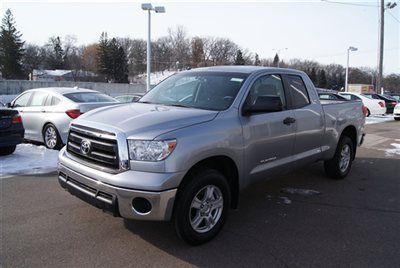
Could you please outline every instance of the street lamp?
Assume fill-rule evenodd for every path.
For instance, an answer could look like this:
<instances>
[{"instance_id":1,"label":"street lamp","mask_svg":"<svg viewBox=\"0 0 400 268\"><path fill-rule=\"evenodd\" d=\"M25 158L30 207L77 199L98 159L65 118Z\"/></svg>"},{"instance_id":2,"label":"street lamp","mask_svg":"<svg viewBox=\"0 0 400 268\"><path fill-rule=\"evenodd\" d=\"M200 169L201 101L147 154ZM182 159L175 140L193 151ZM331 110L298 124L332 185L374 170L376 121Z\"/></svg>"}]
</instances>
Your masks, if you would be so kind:
<instances>
[{"instance_id":1,"label":"street lamp","mask_svg":"<svg viewBox=\"0 0 400 268\"><path fill-rule=\"evenodd\" d=\"M345 92L348 92L348 81L349 65L349 57L350 51L357 51L358 49L358 48L350 46L347 50L347 63L346 68L345 85Z\"/></svg>"},{"instance_id":2,"label":"street lamp","mask_svg":"<svg viewBox=\"0 0 400 268\"><path fill-rule=\"evenodd\" d=\"M146 88L148 92L151 88L150 84L151 64L151 11L155 11L157 13L165 13L165 7L161 6L157 6L153 8L152 4L150 3L143 3L141 6L142 10L144 10L148 12L148 30L147 49L147 79Z\"/></svg>"}]
</instances>

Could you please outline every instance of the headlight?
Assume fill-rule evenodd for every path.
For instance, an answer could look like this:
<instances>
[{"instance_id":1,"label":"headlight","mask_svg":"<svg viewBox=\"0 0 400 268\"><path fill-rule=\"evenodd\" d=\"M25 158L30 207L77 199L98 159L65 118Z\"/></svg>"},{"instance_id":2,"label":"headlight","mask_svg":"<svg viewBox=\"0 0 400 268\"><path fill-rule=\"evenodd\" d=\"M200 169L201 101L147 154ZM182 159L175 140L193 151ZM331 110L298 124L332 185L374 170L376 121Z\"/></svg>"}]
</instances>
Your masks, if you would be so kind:
<instances>
[{"instance_id":1,"label":"headlight","mask_svg":"<svg viewBox=\"0 0 400 268\"><path fill-rule=\"evenodd\" d=\"M129 155L131 160L146 161L159 161L163 160L169 156L172 152L176 146L177 142L176 140L151 141L138 140L128 140Z\"/></svg>"}]
</instances>

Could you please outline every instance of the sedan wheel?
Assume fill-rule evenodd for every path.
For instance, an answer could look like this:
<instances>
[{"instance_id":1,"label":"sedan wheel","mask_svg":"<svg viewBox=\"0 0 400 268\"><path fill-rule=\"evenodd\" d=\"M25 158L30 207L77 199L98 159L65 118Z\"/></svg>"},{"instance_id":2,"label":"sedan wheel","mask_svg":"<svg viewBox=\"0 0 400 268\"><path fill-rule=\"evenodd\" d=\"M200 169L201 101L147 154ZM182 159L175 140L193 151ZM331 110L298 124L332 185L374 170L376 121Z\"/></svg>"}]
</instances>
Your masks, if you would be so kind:
<instances>
[{"instance_id":1,"label":"sedan wheel","mask_svg":"<svg viewBox=\"0 0 400 268\"><path fill-rule=\"evenodd\" d=\"M58 133L56 129L53 125L50 124L45 127L44 134L43 132L45 146L50 149L57 149L60 147L61 143Z\"/></svg>"}]
</instances>

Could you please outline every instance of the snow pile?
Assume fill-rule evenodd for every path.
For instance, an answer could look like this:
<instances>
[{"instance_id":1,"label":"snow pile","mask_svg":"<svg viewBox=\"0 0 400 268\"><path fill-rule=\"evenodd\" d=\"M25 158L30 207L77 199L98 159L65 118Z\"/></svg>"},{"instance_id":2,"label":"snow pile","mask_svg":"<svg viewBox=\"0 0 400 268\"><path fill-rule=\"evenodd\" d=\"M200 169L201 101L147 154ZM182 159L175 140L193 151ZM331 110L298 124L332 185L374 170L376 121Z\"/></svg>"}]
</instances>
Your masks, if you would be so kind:
<instances>
[{"instance_id":1,"label":"snow pile","mask_svg":"<svg viewBox=\"0 0 400 268\"><path fill-rule=\"evenodd\" d=\"M5 177L11 175L21 174L25 175L40 174L50 173L48 172L56 171L58 162L58 151L54 150L50 150L43 146L39 146L31 144L21 144L17 146L16 150L13 154L6 156L0 156L0 178Z\"/></svg>"},{"instance_id":2,"label":"snow pile","mask_svg":"<svg viewBox=\"0 0 400 268\"><path fill-rule=\"evenodd\" d=\"M391 144L390 145L395 148L391 148L383 150L385 151L385 156L390 157L392 157L396 155L400 155L400 144L396 143L393 143ZM396 141L400 141L399 139L396 139Z\"/></svg>"},{"instance_id":3,"label":"snow pile","mask_svg":"<svg viewBox=\"0 0 400 268\"><path fill-rule=\"evenodd\" d=\"M292 188L286 187L288 188L283 188L280 190L284 193L293 194L303 195L304 196L319 195L320 193L319 191L308 189L304 189Z\"/></svg>"},{"instance_id":4,"label":"snow pile","mask_svg":"<svg viewBox=\"0 0 400 268\"><path fill-rule=\"evenodd\" d=\"M366 125L371 124L383 123L384 122L393 121L394 119L393 115L372 115L368 117L366 117Z\"/></svg>"}]
</instances>

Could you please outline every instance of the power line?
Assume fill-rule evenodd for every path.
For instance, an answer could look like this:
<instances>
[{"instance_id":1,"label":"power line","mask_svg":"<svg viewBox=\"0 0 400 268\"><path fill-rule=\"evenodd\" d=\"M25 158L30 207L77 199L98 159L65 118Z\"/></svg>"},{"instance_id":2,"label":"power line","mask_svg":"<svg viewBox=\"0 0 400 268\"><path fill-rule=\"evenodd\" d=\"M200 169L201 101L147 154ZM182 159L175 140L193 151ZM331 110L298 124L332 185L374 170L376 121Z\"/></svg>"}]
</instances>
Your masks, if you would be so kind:
<instances>
[{"instance_id":1,"label":"power line","mask_svg":"<svg viewBox=\"0 0 400 268\"><path fill-rule=\"evenodd\" d=\"M335 4L349 5L354 6L371 7L379 7L379 5L372 5L357 3L340 2L336 1L324 0L320 0L323 2L325 2Z\"/></svg>"}]
</instances>

